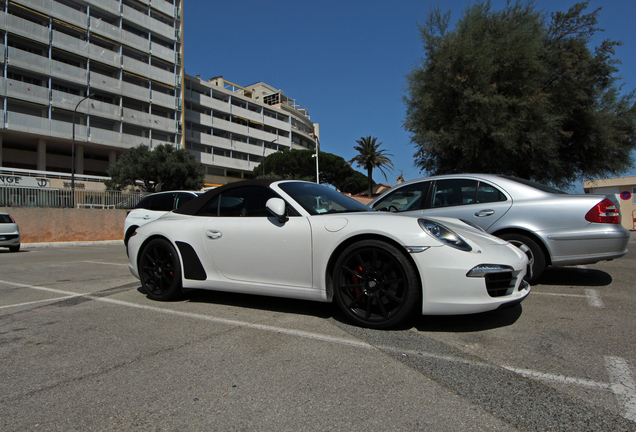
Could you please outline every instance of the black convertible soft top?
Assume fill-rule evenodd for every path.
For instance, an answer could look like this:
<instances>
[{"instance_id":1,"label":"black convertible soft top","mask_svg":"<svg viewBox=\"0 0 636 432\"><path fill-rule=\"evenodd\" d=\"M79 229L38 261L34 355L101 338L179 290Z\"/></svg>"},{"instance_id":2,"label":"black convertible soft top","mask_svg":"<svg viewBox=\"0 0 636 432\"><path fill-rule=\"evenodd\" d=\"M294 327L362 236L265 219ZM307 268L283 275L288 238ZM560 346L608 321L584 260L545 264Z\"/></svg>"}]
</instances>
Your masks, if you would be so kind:
<instances>
[{"instance_id":1,"label":"black convertible soft top","mask_svg":"<svg viewBox=\"0 0 636 432\"><path fill-rule=\"evenodd\" d=\"M279 179L253 179L230 183L211 190L188 202L179 208L173 211L175 213L189 215L196 215L202 207L204 207L207 203L225 192L238 188L248 186L255 186L267 188L274 182L281 180Z\"/></svg>"}]
</instances>

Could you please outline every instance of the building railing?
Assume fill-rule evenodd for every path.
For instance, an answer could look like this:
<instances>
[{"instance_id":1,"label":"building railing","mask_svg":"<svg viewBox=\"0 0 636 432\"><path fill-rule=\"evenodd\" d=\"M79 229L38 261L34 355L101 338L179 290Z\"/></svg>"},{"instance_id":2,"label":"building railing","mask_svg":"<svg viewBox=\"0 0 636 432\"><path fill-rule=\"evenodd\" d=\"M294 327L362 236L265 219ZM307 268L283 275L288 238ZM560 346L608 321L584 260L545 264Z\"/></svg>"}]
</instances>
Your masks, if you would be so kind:
<instances>
[{"instance_id":1,"label":"building railing","mask_svg":"<svg viewBox=\"0 0 636 432\"><path fill-rule=\"evenodd\" d=\"M0 207L37 207L60 208L68 208L72 207L72 191L68 189L46 188L37 188L6 186L0 186ZM80 190L75 189L75 208L109 209L132 209L138 204L140 200L148 194L144 192Z\"/></svg>"}]
</instances>

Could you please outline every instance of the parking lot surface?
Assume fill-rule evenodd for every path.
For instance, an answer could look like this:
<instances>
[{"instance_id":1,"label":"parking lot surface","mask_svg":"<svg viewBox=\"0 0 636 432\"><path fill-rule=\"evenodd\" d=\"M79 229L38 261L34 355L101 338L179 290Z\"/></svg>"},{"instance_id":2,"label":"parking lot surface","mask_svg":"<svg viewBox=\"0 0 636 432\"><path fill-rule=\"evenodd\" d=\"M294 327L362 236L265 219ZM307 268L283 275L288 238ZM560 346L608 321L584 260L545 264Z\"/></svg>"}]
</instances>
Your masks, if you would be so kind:
<instances>
[{"instance_id":1,"label":"parking lot surface","mask_svg":"<svg viewBox=\"0 0 636 432\"><path fill-rule=\"evenodd\" d=\"M536 430L636 430L636 325L633 312L636 302L636 244L632 235L629 254L618 260L574 268L549 269L524 302L516 307L478 315L445 317L418 317L409 327L388 332L351 327L331 304L192 290L180 301L161 303L147 299L139 283L128 271L125 251L122 244L26 248L18 253L0 253L0 431L79 430L470 430L481 431Z\"/></svg>"}]
</instances>

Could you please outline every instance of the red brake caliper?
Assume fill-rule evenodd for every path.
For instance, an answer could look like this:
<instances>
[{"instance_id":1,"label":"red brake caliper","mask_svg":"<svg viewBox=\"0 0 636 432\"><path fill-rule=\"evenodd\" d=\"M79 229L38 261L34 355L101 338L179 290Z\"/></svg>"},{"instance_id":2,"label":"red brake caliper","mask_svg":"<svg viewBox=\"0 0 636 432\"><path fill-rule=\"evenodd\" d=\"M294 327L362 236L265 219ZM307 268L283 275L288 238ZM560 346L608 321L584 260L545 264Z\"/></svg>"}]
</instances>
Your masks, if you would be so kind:
<instances>
[{"instance_id":1,"label":"red brake caliper","mask_svg":"<svg viewBox=\"0 0 636 432\"><path fill-rule=\"evenodd\" d=\"M357 285L354 289L354 291L356 298L362 295L362 291ZM359 284L360 280L357 276L353 276L353 284ZM362 274L363 270L362 266L359 266L357 270L357 274ZM366 301L366 297L362 297L360 300L362 304Z\"/></svg>"}]
</instances>

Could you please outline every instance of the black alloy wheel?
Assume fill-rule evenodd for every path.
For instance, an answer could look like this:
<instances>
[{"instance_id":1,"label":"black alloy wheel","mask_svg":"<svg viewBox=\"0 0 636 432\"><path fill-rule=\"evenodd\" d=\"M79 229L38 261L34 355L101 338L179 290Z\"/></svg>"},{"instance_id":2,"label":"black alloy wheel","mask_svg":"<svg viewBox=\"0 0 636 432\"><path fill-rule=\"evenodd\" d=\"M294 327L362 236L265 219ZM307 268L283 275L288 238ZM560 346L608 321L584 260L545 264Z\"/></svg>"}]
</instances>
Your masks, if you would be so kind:
<instances>
[{"instance_id":1,"label":"black alloy wheel","mask_svg":"<svg viewBox=\"0 0 636 432\"><path fill-rule=\"evenodd\" d=\"M336 262L333 275L334 293L337 304L352 321L365 327L381 329L395 326L410 317L419 301L421 292L416 274L412 264L402 251L386 242L375 240L365 240L353 244L344 250Z\"/></svg>"},{"instance_id":2,"label":"black alloy wheel","mask_svg":"<svg viewBox=\"0 0 636 432\"><path fill-rule=\"evenodd\" d=\"M546 265L546 260L544 252L538 244L532 239L524 235L515 233L506 233L499 236L502 239L507 241L521 250L528 258L531 269L531 274L527 274L524 278L528 283L533 284L541 277Z\"/></svg>"},{"instance_id":3,"label":"black alloy wheel","mask_svg":"<svg viewBox=\"0 0 636 432\"><path fill-rule=\"evenodd\" d=\"M175 249L167 240L161 239L154 239L147 244L142 251L139 263L139 272L142 285L150 299L164 301L174 299L181 293L181 268L179 258Z\"/></svg>"}]
</instances>

